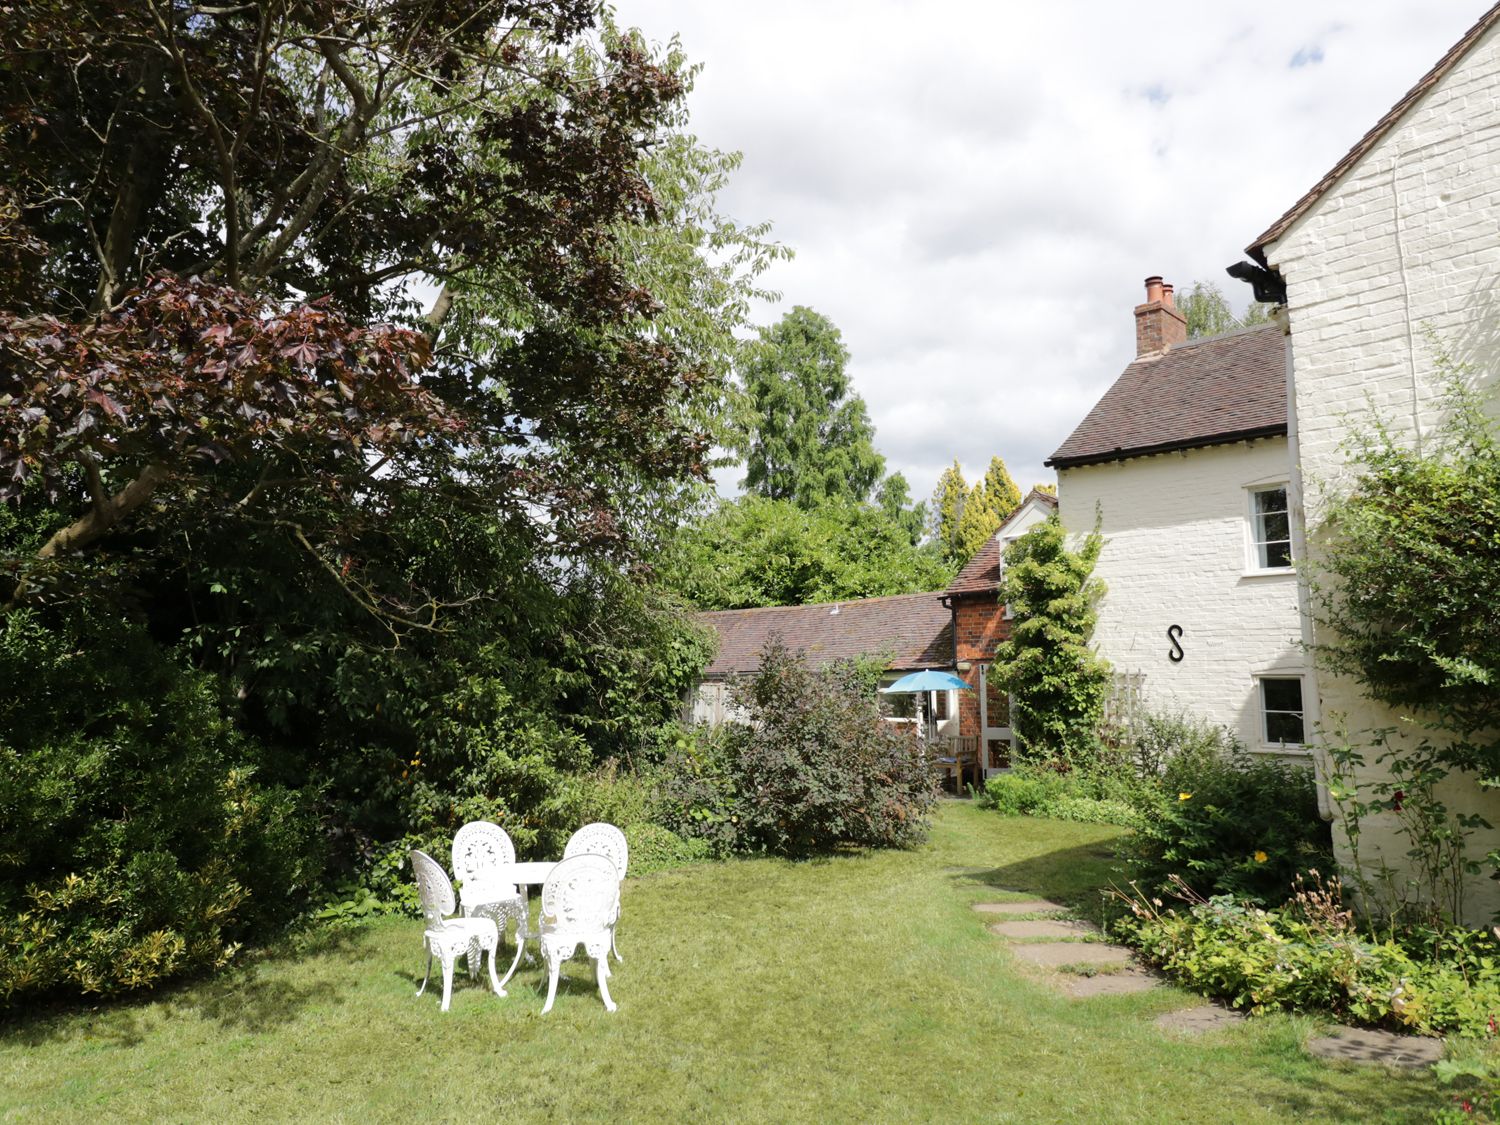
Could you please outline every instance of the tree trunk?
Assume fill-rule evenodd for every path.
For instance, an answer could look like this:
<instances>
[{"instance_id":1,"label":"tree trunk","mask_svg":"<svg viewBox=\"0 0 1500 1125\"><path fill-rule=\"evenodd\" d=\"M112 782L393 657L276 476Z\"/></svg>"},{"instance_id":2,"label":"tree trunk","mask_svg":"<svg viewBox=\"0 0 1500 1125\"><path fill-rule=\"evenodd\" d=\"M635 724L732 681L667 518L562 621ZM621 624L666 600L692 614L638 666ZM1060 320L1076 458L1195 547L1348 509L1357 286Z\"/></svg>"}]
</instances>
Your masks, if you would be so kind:
<instances>
[{"instance_id":1,"label":"tree trunk","mask_svg":"<svg viewBox=\"0 0 1500 1125\"><path fill-rule=\"evenodd\" d=\"M97 313L112 307L128 289L133 279L130 275L142 214L158 179L164 155L161 137L156 127L143 119L135 123L140 132L130 147L103 244L99 282L89 311ZM140 80L147 98L164 75L164 64L152 59Z\"/></svg>"}]
</instances>

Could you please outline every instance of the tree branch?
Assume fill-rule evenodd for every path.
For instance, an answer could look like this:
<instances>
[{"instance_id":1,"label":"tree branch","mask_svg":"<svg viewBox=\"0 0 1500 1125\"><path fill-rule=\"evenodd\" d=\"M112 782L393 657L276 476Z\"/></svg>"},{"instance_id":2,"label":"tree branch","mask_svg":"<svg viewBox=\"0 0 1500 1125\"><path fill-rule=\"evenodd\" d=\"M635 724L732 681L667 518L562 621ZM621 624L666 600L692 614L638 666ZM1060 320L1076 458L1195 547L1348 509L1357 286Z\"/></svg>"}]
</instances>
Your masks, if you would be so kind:
<instances>
[{"instance_id":1,"label":"tree branch","mask_svg":"<svg viewBox=\"0 0 1500 1125\"><path fill-rule=\"evenodd\" d=\"M426 333L430 344L435 346L440 335L444 323L449 315L455 298L451 286L445 282L433 305L425 317Z\"/></svg>"},{"instance_id":2,"label":"tree branch","mask_svg":"<svg viewBox=\"0 0 1500 1125\"><path fill-rule=\"evenodd\" d=\"M37 558L50 559L64 552L81 548L103 536L125 516L143 504L149 497L169 476L167 469L159 464L151 463L146 465L135 479L117 494L97 503L82 517L53 534L38 552Z\"/></svg>"}]
</instances>

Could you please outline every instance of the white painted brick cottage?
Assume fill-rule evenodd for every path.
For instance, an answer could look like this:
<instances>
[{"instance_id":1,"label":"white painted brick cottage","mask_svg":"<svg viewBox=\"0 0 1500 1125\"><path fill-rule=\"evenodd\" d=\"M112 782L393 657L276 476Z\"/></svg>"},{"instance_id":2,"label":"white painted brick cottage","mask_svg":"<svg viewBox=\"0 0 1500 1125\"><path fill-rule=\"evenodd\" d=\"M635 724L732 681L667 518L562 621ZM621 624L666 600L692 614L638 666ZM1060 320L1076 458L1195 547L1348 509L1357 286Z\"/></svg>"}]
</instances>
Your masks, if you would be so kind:
<instances>
[{"instance_id":1,"label":"white painted brick cottage","mask_svg":"<svg viewBox=\"0 0 1500 1125\"><path fill-rule=\"evenodd\" d=\"M1229 728L1252 750L1306 755L1302 713L1306 676L1288 507L1291 467L1287 436L1285 345L1282 330L1274 324L1201 340L1187 340L1186 323L1173 304L1172 287L1155 276L1146 281L1146 301L1135 309L1138 355L1048 462L1058 470L1060 509L1069 532L1080 537L1091 531L1097 513L1106 542L1095 571L1107 586L1094 639L1100 651L1153 709L1179 709Z\"/></svg>"},{"instance_id":2,"label":"white painted brick cottage","mask_svg":"<svg viewBox=\"0 0 1500 1125\"><path fill-rule=\"evenodd\" d=\"M1350 415L1373 403L1387 423L1416 443L1439 422L1438 386L1428 334L1457 361L1473 365L1491 402L1500 388L1500 52L1500 9L1498 4L1310 191L1247 249L1251 256L1280 276L1290 326L1289 417L1295 485L1306 498L1302 522L1311 558L1322 550L1325 499L1348 486L1349 471L1341 445ZM1313 672L1308 691L1309 725L1346 726L1352 732L1411 723L1365 699L1352 681ZM1458 781L1446 793L1453 808L1480 811L1500 826L1500 796L1483 797L1471 782ZM1472 921L1487 920L1500 906L1500 885L1482 877L1474 881L1466 908ZM1366 829L1360 846L1367 854L1384 846L1385 860L1400 868L1408 845L1387 826ZM1500 844L1500 833L1488 832L1477 841L1478 856Z\"/></svg>"}]
</instances>

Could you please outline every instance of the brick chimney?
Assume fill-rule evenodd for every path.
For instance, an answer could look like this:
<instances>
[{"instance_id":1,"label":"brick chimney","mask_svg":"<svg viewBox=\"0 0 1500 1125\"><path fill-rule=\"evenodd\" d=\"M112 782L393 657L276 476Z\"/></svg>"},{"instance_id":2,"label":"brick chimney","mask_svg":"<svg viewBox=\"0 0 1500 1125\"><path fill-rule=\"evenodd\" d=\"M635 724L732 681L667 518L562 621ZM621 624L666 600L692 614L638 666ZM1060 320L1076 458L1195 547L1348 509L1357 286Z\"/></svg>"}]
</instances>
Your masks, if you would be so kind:
<instances>
[{"instance_id":1,"label":"brick chimney","mask_svg":"<svg viewBox=\"0 0 1500 1125\"><path fill-rule=\"evenodd\" d=\"M1160 275L1145 278L1146 302L1135 307L1137 358L1164 353L1173 346L1187 341L1187 329L1185 317L1175 308L1172 285L1164 283Z\"/></svg>"}]
</instances>

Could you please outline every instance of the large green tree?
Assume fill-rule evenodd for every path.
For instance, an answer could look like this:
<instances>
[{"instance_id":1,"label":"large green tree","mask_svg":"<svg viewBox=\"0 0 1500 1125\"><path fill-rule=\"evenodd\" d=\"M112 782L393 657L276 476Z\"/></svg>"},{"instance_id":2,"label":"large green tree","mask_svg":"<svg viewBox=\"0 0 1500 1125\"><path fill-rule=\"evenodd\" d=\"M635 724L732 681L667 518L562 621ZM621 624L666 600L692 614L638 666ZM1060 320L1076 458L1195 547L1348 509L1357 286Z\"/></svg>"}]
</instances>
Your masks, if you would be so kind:
<instances>
[{"instance_id":1,"label":"large green tree","mask_svg":"<svg viewBox=\"0 0 1500 1125\"><path fill-rule=\"evenodd\" d=\"M694 335L658 312L665 304L647 285L673 272L668 243L637 269L644 232L669 226L653 188L652 149L674 143L685 158L657 178L695 196L691 147L678 136L688 76L678 60L654 57L638 39L602 28L597 46L572 48L594 23L594 7L574 0L393 4L119 4L96 0L0 13L8 62L0 76L12 123L1 135L8 243L26 278L11 289L16 338L39 336L48 355L13 347L6 390L22 410L6 414L15 483L39 466L67 524L48 556L56 568L97 540L96 531L157 518L296 523L314 569L343 568L349 501L441 479L519 518L543 512L554 550L625 545L645 488L702 475L713 435L702 423L718 394L711 360L679 345ZM62 490L27 432L47 386L41 363L76 349L85 364L97 349L93 324L149 283L192 311L205 305L200 345L232 398L250 380L280 405L267 411L228 412L166 446L155 439L74 441L56 453L77 467L77 485ZM395 442L389 427L341 460L270 452L265 438L340 392L303 338L261 341L256 332L299 302L328 308L357 326L394 318L427 335L432 356L400 356L457 418L462 443ZM161 335L133 341L128 331L110 336L112 380L139 384L149 413L193 419L171 395L153 395L153 363L187 346ZM98 388L100 419L141 432L153 425L114 388ZM381 356L361 343L346 362L355 393ZM290 368L315 371L319 394L283 391ZM430 309L413 301L424 279L444 282ZM709 306L735 317L742 294L719 294ZM747 246L731 232L718 248L730 262ZM304 500L314 492L327 500L320 518ZM57 328L33 329L35 315L54 317ZM175 293L187 276L210 288ZM398 600L424 604L422 591L408 590Z\"/></svg>"},{"instance_id":2,"label":"large green tree","mask_svg":"<svg viewBox=\"0 0 1500 1125\"><path fill-rule=\"evenodd\" d=\"M909 484L904 474L897 472L885 478L877 491L876 504L890 520L904 528L911 544L915 546L921 543L926 531L927 509L925 502L912 503Z\"/></svg>"},{"instance_id":3,"label":"large green tree","mask_svg":"<svg viewBox=\"0 0 1500 1125\"><path fill-rule=\"evenodd\" d=\"M884 460L873 446L874 431L863 399L854 393L846 369L849 355L837 328L828 318L804 306L795 307L747 347L741 369L748 412L745 488L772 500L790 500L807 509L829 500L862 502L868 498L883 474Z\"/></svg>"},{"instance_id":4,"label":"large green tree","mask_svg":"<svg viewBox=\"0 0 1500 1125\"><path fill-rule=\"evenodd\" d=\"M748 495L724 504L704 521L683 530L671 569L672 581L689 601L700 609L727 609L799 604L941 590L954 574L933 549L912 544L908 527L874 505L834 501L806 510L789 501Z\"/></svg>"},{"instance_id":5,"label":"large green tree","mask_svg":"<svg viewBox=\"0 0 1500 1125\"><path fill-rule=\"evenodd\" d=\"M0 818L0 914L58 894L68 870L95 870L101 894L39 923L111 930L122 950L179 928L139 876L144 859L112 844L128 826L197 815L172 793L228 793L243 811L273 806L261 782L315 809L337 863L363 863L406 834L439 837L463 816L502 820L520 842L544 845L580 812L572 779L601 755L635 749L675 707L703 647L671 596L643 581L657 544L701 492L712 446L725 435L725 378L758 273L779 249L718 214L712 198L735 162L692 141L682 106L693 75L676 50L654 51L577 0L196 4L47 0L0 13L0 464L9 504L0 511L0 591L8 668L84 650L113 634L156 649L150 661L53 660L47 683L10 693L0 714L0 786L26 815L90 827L32 847L19 820ZM211 885L216 871L255 867L256 848L303 853L305 838L260 836L205 848L203 832L162 832L149 887ZM171 759L207 773L155 791L137 767L156 730L181 741ZM224 946L188 936L185 957L82 986L137 987L164 973L217 962ZM27 764L88 761L91 785L65 790ZM58 694L68 668L105 667L110 690ZM249 914L232 904L215 925L226 942L246 936ZM20 970L29 990L58 985L61 963ZM26 932L4 931L0 955L28 948ZM291 886L263 915L298 908ZM192 684L192 707L159 686Z\"/></svg>"},{"instance_id":6,"label":"large green tree","mask_svg":"<svg viewBox=\"0 0 1500 1125\"><path fill-rule=\"evenodd\" d=\"M1251 302L1242 316L1235 316L1223 291L1213 282L1196 281L1177 297L1176 306L1186 319L1189 339L1217 335L1237 329L1268 323L1271 306L1261 302Z\"/></svg>"}]
</instances>

